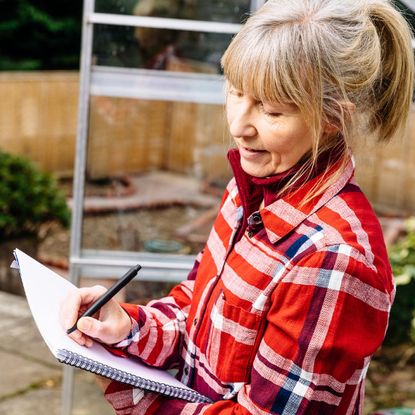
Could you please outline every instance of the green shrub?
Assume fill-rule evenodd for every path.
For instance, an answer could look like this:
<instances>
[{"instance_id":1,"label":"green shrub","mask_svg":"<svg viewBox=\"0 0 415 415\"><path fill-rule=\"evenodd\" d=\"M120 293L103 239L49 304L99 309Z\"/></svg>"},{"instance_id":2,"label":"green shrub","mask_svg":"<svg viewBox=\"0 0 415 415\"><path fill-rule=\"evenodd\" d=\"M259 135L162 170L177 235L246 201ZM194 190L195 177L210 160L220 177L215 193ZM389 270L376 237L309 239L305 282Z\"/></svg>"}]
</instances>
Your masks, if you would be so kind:
<instances>
[{"instance_id":1,"label":"green shrub","mask_svg":"<svg viewBox=\"0 0 415 415\"><path fill-rule=\"evenodd\" d=\"M82 0L68 0L50 1L28 0L0 1L1 8L0 35L1 52L0 57L0 70L35 70L78 69L81 39L82 13Z\"/></svg>"},{"instance_id":2,"label":"green shrub","mask_svg":"<svg viewBox=\"0 0 415 415\"><path fill-rule=\"evenodd\" d=\"M391 312L390 321L385 343L392 344L396 344L409 341L415 342L415 218L411 218L406 221L406 235L390 248L389 256L396 284L396 297Z\"/></svg>"},{"instance_id":3,"label":"green shrub","mask_svg":"<svg viewBox=\"0 0 415 415\"><path fill-rule=\"evenodd\" d=\"M0 151L0 240L9 239L28 235L37 236L41 225L53 220L68 228L70 219L70 212L63 194L59 189L56 181L50 174L42 172L32 163L23 157L13 155Z\"/></svg>"}]
</instances>

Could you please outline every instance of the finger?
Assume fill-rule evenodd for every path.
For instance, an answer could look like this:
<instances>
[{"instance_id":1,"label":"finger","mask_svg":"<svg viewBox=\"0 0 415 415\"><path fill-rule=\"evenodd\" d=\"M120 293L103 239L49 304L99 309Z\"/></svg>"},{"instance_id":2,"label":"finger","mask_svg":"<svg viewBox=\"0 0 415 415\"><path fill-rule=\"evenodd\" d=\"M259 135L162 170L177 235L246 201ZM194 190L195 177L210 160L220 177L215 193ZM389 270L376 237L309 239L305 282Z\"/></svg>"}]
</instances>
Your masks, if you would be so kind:
<instances>
[{"instance_id":1,"label":"finger","mask_svg":"<svg viewBox=\"0 0 415 415\"><path fill-rule=\"evenodd\" d=\"M62 327L66 330L73 326L77 320L80 306L81 302L81 298L79 294L79 290L75 289L67 294L64 299L60 304L59 317L60 322Z\"/></svg>"},{"instance_id":2,"label":"finger","mask_svg":"<svg viewBox=\"0 0 415 415\"><path fill-rule=\"evenodd\" d=\"M81 298L81 304L84 305L89 305L94 302L106 292L108 290L104 287L99 285L96 285L92 287L85 287L79 288L79 294Z\"/></svg>"},{"instance_id":3,"label":"finger","mask_svg":"<svg viewBox=\"0 0 415 415\"><path fill-rule=\"evenodd\" d=\"M82 317L78 322L77 327L83 334L93 338L107 344L111 344L116 343L124 338L119 336L117 324L114 324L114 321L101 321L94 318L88 317Z\"/></svg>"},{"instance_id":4,"label":"finger","mask_svg":"<svg viewBox=\"0 0 415 415\"><path fill-rule=\"evenodd\" d=\"M74 341L83 346L88 346L92 341L90 338L80 331L78 330L76 330L70 334L69 337L73 339Z\"/></svg>"},{"instance_id":5,"label":"finger","mask_svg":"<svg viewBox=\"0 0 415 415\"><path fill-rule=\"evenodd\" d=\"M92 339L88 337L85 338L85 343L84 345L89 348L92 347L93 343L94 343Z\"/></svg>"},{"instance_id":6,"label":"finger","mask_svg":"<svg viewBox=\"0 0 415 415\"><path fill-rule=\"evenodd\" d=\"M87 306L97 299L106 291L105 287L100 286L96 285L98 286L80 288L70 292L65 298L61 304L60 311L60 318L61 324L64 328L66 330L72 327L76 322L79 316L84 311L89 307Z\"/></svg>"},{"instance_id":7,"label":"finger","mask_svg":"<svg viewBox=\"0 0 415 415\"><path fill-rule=\"evenodd\" d=\"M102 340L103 331L104 331L102 322L94 318L90 317L83 317L78 320L77 326L79 331L86 335L97 339Z\"/></svg>"}]
</instances>

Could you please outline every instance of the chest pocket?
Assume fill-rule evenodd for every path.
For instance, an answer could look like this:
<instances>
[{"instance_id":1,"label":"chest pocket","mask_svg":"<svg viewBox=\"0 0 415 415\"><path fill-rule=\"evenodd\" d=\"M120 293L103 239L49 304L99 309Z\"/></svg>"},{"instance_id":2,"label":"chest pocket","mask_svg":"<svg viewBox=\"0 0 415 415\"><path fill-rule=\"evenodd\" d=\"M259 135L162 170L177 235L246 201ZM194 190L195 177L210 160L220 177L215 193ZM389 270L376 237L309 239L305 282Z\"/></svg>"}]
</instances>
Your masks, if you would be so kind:
<instances>
[{"instance_id":1,"label":"chest pocket","mask_svg":"<svg viewBox=\"0 0 415 415\"><path fill-rule=\"evenodd\" d=\"M256 313L252 313L232 304L227 301L223 292L221 292L212 309L210 316L210 321L205 348L206 358L211 369L220 380L224 382L244 382L248 379L256 349L256 342L262 321L261 316Z\"/></svg>"}]
</instances>

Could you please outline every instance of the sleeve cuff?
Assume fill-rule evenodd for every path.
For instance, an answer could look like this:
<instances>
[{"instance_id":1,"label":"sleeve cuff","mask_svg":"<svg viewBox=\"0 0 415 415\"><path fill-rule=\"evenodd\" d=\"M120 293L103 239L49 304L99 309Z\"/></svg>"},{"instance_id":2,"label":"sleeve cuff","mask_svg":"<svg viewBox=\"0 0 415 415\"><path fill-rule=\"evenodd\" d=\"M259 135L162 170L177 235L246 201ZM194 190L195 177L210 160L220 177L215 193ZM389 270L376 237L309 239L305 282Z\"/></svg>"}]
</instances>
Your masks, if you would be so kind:
<instances>
[{"instance_id":1,"label":"sleeve cuff","mask_svg":"<svg viewBox=\"0 0 415 415\"><path fill-rule=\"evenodd\" d=\"M127 348L130 344L134 342L138 342L139 338L139 326L137 322L132 318L130 316L131 322L131 330L127 337L119 342L115 344L111 345L111 347L118 348Z\"/></svg>"}]
</instances>

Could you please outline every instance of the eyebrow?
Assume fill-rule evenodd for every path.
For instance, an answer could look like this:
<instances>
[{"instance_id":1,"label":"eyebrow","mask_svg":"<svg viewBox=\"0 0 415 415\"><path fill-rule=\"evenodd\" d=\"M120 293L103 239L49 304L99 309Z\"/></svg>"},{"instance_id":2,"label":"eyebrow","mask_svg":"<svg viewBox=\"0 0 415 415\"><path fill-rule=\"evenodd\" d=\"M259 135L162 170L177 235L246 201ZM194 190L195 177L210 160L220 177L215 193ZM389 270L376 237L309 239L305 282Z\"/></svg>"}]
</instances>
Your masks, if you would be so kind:
<instances>
[{"instance_id":1,"label":"eyebrow","mask_svg":"<svg viewBox=\"0 0 415 415\"><path fill-rule=\"evenodd\" d=\"M291 101L287 102L273 102L275 103L264 101L258 99L253 96L253 98L257 99L259 101L264 105L270 106L271 108L278 107L282 109L287 109L293 111L297 111L298 107L295 103ZM233 89L244 94L245 94L244 90L239 88L235 86L226 78L226 87L229 91L229 89Z\"/></svg>"},{"instance_id":2,"label":"eyebrow","mask_svg":"<svg viewBox=\"0 0 415 415\"><path fill-rule=\"evenodd\" d=\"M294 111L298 110L298 107L292 102L277 102L273 103L269 102L263 102L262 101L263 105L269 106L271 108L282 109L286 109Z\"/></svg>"}]
</instances>

